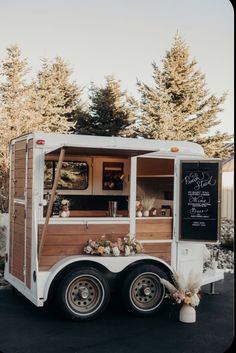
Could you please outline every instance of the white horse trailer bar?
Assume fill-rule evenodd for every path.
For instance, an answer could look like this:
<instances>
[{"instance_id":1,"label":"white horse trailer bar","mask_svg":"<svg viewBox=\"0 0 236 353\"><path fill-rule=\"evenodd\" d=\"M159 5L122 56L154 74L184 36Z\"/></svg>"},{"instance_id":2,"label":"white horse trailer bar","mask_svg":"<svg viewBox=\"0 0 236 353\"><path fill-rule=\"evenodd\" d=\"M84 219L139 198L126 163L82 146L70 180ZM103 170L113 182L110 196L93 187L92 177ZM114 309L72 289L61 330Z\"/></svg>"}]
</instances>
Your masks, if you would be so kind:
<instances>
[{"instance_id":1,"label":"white horse trailer bar","mask_svg":"<svg viewBox=\"0 0 236 353\"><path fill-rule=\"evenodd\" d=\"M208 271L202 274L205 243L218 243L220 220L220 201L221 169L219 160L205 158L202 147L198 144L181 141L167 141L74 135L67 135L52 133L35 133L18 137L11 141L10 149L11 153L9 220L9 235L7 242L5 277L11 284L37 306L43 306L50 296L55 296L61 308L67 316L77 319L89 319L102 313L108 303L111 289L119 291L124 303L131 312L143 315L150 315L156 312L163 301L165 290L159 279L164 277L170 280L173 269L186 275L193 270L203 275L202 285L223 279L223 273L219 271ZM83 250L85 244L88 239L95 239L102 236L111 241L124 237L140 242L144 248L144 253L130 256L99 256L86 255ZM151 213L146 217L137 217L136 211L140 204L139 197L154 198ZM71 207L67 217L61 217L62 213L57 210L57 202L63 198L70 200ZM113 218L108 211L109 200L115 202L118 206L117 214Z\"/></svg>"}]
</instances>

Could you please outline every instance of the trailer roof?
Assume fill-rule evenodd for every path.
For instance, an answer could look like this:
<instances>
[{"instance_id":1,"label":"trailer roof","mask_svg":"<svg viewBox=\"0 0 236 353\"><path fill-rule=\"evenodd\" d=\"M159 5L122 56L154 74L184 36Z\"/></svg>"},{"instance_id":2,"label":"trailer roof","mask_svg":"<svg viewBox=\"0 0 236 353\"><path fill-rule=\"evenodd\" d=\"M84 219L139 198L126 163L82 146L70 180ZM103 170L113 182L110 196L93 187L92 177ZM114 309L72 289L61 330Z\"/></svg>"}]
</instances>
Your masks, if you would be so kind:
<instances>
[{"instance_id":1,"label":"trailer roof","mask_svg":"<svg viewBox=\"0 0 236 353\"><path fill-rule=\"evenodd\" d=\"M58 148L47 153L45 154L48 156L59 156L62 147L63 148L65 149L65 155L84 155L103 156L117 156L125 158L132 157L152 152L149 150L139 150L120 148L103 148L85 147L63 146L60 148Z\"/></svg>"},{"instance_id":2,"label":"trailer roof","mask_svg":"<svg viewBox=\"0 0 236 353\"><path fill-rule=\"evenodd\" d=\"M101 136L81 135L69 134L49 133L38 132L28 135L28 138L33 138L35 141L40 140L45 140L44 147L50 153L54 151L58 154L60 147L65 147L73 153L73 148L77 148L76 153L78 153L78 147L81 153L89 153L102 155L104 154L108 155L109 150L112 151L112 155L116 154L124 156L131 156L140 155L148 153L170 153L172 147L178 147L179 151L180 152L175 155L180 154L204 156L204 151L201 145L193 142L170 140L159 140L140 138L133 138L115 137ZM12 140L12 143L24 137L22 136Z\"/></svg>"}]
</instances>

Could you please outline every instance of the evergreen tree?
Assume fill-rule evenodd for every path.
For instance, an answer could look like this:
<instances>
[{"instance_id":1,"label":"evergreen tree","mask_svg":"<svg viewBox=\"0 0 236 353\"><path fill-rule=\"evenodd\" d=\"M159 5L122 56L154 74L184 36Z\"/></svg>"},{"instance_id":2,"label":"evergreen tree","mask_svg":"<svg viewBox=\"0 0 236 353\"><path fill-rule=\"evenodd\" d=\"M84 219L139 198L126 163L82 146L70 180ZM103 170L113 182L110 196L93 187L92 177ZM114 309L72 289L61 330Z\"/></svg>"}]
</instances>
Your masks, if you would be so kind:
<instances>
[{"instance_id":1,"label":"evergreen tree","mask_svg":"<svg viewBox=\"0 0 236 353\"><path fill-rule=\"evenodd\" d=\"M10 140L22 134L38 131L43 131L47 132L51 131L66 132L74 125L73 120L73 115L77 108L78 110L80 91L75 84L69 82L70 71L61 59L57 58L51 65L45 61L36 81L28 83L26 78L29 71L27 60L21 57L21 52L18 46L14 45L6 49L7 53L6 57L2 62L0 73L1 77L0 86L0 124L1 128L0 135L0 210L6 211L8 206L8 187L9 165L9 144Z\"/></svg>"},{"instance_id":2,"label":"evergreen tree","mask_svg":"<svg viewBox=\"0 0 236 353\"><path fill-rule=\"evenodd\" d=\"M197 69L195 60L190 61L188 48L185 44L180 36L176 35L173 45L162 61L163 65L162 70L153 62L153 72L154 86L150 86L142 82L138 81L138 89L141 95L141 100L139 106L142 122L141 126L138 129L138 134L146 138L183 140L201 143L204 148L207 155L212 157L217 156L226 157L229 152L224 147L226 142L233 138L229 134L217 132L214 136L209 134L211 128L216 126L221 122L216 115L223 110L222 107L226 97L226 93L218 98L216 96L209 93L206 87L205 76Z\"/></svg>"},{"instance_id":3,"label":"evergreen tree","mask_svg":"<svg viewBox=\"0 0 236 353\"><path fill-rule=\"evenodd\" d=\"M0 174L7 173L9 166L8 145L10 140L29 131L30 127L30 118L31 114L30 107L30 98L32 90L32 85L26 82L26 77L29 71L27 60L22 58L20 49L15 45L11 45L7 50L6 58L2 62L0 73L2 79L0 82L0 124L1 128L0 139Z\"/></svg>"},{"instance_id":4,"label":"evergreen tree","mask_svg":"<svg viewBox=\"0 0 236 353\"><path fill-rule=\"evenodd\" d=\"M25 133L30 126L29 118L30 116L30 97L32 89L32 86L26 82L26 77L29 70L28 64L26 59L21 58L21 52L18 46L14 45L7 48L7 54L6 59L2 61L1 73L2 79L0 83L0 104L2 115L2 120L4 115L4 121L1 125L2 129L1 137L7 128L9 138L12 138L18 135Z\"/></svg>"},{"instance_id":5,"label":"evergreen tree","mask_svg":"<svg viewBox=\"0 0 236 353\"><path fill-rule=\"evenodd\" d=\"M80 103L80 98L81 92L75 83L71 83L69 79L71 73L68 67L61 58L57 58L51 63L47 60L43 60L42 68L37 75L37 80L34 81L34 91L32 98L33 110L35 110L37 125L40 125L42 131L49 132L67 132L74 127L74 115Z\"/></svg>"},{"instance_id":6,"label":"evergreen tree","mask_svg":"<svg viewBox=\"0 0 236 353\"><path fill-rule=\"evenodd\" d=\"M129 125L132 119L132 113L128 107L126 93L121 91L120 82L115 79L114 76L106 76L106 83L105 87L96 87L93 83L90 89L90 97L91 103L87 112L80 112L76 133L81 133L93 135L110 136L126 136L126 129Z\"/></svg>"},{"instance_id":7,"label":"evergreen tree","mask_svg":"<svg viewBox=\"0 0 236 353\"><path fill-rule=\"evenodd\" d=\"M0 73L1 77L0 86L0 124L1 128L0 135L0 208L3 212L7 210L8 204L8 186L9 156L9 143L12 138L27 132L30 126L30 97L32 86L26 82L26 77L29 70L28 64L26 59L21 58L21 52L17 45L13 45L6 49L7 53L6 58L1 63L1 68Z\"/></svg>"},{"instance_id":8,"label":"evergreen tree","mask_svg":"<svg viewBox=\"0 0 236 353\"><path fill-rule=\"evenodd\" d=\"M81 106L77 108L73 115L74 119L73 119L75 124L73 130L72 128L73 133L77 134L88 135L90 134L90 121L91 117L88 106L86 105L81 105Z\"/></svg>"}]
</instances>

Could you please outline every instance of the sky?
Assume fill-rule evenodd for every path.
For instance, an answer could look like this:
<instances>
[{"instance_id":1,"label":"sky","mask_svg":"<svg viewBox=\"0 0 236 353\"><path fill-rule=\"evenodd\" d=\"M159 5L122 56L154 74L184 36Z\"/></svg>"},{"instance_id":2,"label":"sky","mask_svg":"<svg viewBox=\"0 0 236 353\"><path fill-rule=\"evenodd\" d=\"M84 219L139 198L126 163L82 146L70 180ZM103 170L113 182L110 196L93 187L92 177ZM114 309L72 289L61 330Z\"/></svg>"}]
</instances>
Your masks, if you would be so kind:
<instances>
[{"instance_id":1,"label":"sky","mask_svg":"<svg viewBox=\"0 0 236 353\"><path fill-rule=\"evenodd\" d=\"M23 57L27 58L34 76L40 68L42 58L52 59L58 56L62 57L73 71L72 78L81 87L85 87L85 92L93 81L97 86L105 85L105 76L113 74L120 80L122 89L139 98L136 85L137 79L152 85L152 68L151 64L154 60L161 67L161 60L172 45L174 36L177 32L181 35L189 49L190 59L196 58L200 71L206 75L208 92L219 96L228 91L227 99L223 106L224 111L218 115L222 123L216 127L219 131L233 133L234 102L233 97L234 79L234 56L233 37L234 29L233 8L229 0L39 0L0 0L0 61L6 56L6 48L13 44L18 44L21 49Z\"/></svg>"}]
</instances>

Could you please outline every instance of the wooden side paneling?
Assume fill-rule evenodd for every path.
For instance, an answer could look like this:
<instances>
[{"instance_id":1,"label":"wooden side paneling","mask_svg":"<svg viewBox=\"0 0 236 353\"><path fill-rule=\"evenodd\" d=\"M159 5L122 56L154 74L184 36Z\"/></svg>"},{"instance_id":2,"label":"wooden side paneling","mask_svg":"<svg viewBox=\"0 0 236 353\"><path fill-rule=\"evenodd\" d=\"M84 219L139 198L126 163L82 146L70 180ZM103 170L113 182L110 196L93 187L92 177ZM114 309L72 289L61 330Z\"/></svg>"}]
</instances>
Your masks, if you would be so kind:
<instances>
[{"instance_id":1,"label":"wooden side paneling","mask_svg":"<svg viewBox=\"0 0 236 353\"><path fill-rule=\"evenodd\" d=\"M22 140L24 141L19 141L15 143L15 152L14 173L14 177L13 181L15 185L14 188L14 196L15 198L24 199L25 195L24 196L25 191L25 187L26 167L26 140Z\"/></svg>"},{"instance_id":2,"label":"wooden side paneling","mask_svg":"<svg viewBox=\"0 0 236 353\"><path fill-rule=\"evenodd\" d=\"M28 141L28 151L27 172L27 201L26 216L27 214L26 221L26 261L25 265L26 269L26 286L31 289L31 258L32 236L32 189L33 171L32 167L33 161L33 141L32 139Z\"/></svg>"},{"instance_id":3,"label":"wooden side paneling","mask_svg":"<svg viewBox=\"0 0 236 353\"><path fill-rule=\"evenodd\" d=\"M141 220L136 220L136 239L139 240L167 240L172 238L172 219L139 219Z\"/></svg>"},{"instance_id":4,"label":"wooden side paneling","mask_svg":"<svg viewBox=\"0 0 236 353\"><path fill-rule=\"evenodd\" d=\"M26 142L26 140L21 140L23 141L17 141L15 144L15 151L25 150Z\"/></svg>"},{"instance_id":5,"label":"wooden side paneling","mask_svg":"<svg viewBox=\"0 0 236 353\"><path fill-rule=\"evenodd\" d=\"M74 255L84 254L83 250L87 240L91 238L92 239L96 239L104 235L108 239L113 241L120 237L127 235L129 232L129 224L109 224L69 225L62 224L60 225L48 225L47 233L42 251L42 254L40 258L40 270L46 270L48 269L64 257ZM43 225L39 225L39 239L42 233Z\"/></svg>"},{"instance_id":6,"label":"wooden side paneling","mask_svg":"<svg viewBox=\"0 0 236 353\"><path fill-rule=\"evenodd\" d=\"M47 235L58 235L62 234L67 235L86 235L87 237L91 236L92 237L98 235L112 235L121 234L126 235L129 231L129 224L87 224L89 225L83 224L76 224L72 225L72 224L68 225L64 224L49 224L48 226ZM42 233L43 225L39 225L39 239Z\"/></svg>"},{"instance_id":7,"label":"wooden side paneling","mask_svg":"<svg viewBox=\"0 0 236 353\"><path fill-rule=\"evenodd\" d=\"M172 159L168 159L148 158L138 158L137 161L137 175L170 175L174 174L174 162Z\"/></svg>"},{"instance_id":8,"label":"wooden side paneling","mask_svg":"<svg viewBox=\"0 0 236 353\"><path fill-rule=\"evenodd\" d=\"M171 244L169 243L145 243L143 244L142 244L144 249L144 253L148 254L151 256L158 257L170 264L171 258Z\"/></svg>"},{"instance_id":9,"label":"wooden side paneling","mask_svg":"<svg viewBox=\"0 0 236 353\"><path fill-rule=\"evenodd\" d=\"M65 255L59 255L55 256L41 256L40 261L40 266L39 270L41 271L45 271L49 270L52 266L64 258L65 258Z\"/></svg>"},{"instance_id":10,"label":"wooden side paneling","mask_svg":"<svg viewBox=\"0 0 236 353\"><path fill-rule=\"evenodd\" d=\"M11 267L10 271L14 276L22 281L24 281L24 259L25 251L24 222L24 205L22 204L15 204L14 207L14 213L12 216L13 218L11 224L11 228L13 232L12 236L13 240L11 258Z\"/></svg>"},{"instance_id":11,"label":"wooden side paneling","mask_svg":"<svg viewBox=\"0 0 236 353\"><path fill-rule=\"evenodd\" d=\"M26 282L27 287L30 288L31 284L31 228L32 219L31 215L32 211L31 206L32 208L32 172L33 142L31 139L28 143L28 155L27 152L27 139L16 142L12 149L11 170L11 176L10 185L11 189L10 210L10 272L12 274L23 282ZM26 201L26 205L18 201L18 199ZM25 232L25 225L26 227L26 235Z\"/></svg>"}]
</instances>

